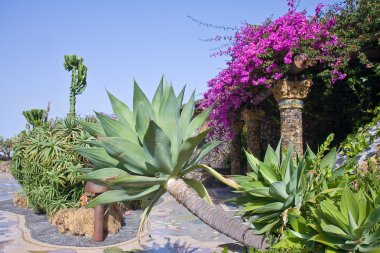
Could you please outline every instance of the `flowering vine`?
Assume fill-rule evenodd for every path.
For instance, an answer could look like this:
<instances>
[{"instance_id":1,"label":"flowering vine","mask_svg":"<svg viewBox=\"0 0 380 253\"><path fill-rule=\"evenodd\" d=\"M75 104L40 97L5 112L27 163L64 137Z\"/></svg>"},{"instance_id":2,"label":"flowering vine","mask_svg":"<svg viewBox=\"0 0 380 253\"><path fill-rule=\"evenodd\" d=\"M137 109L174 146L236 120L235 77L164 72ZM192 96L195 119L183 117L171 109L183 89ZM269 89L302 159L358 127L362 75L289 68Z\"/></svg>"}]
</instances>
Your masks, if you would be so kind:
<instances>
[{"instance_id":1,"label":"flowering vine","mask_svg":"<svg viewBox=\"0 0 380 253\"><path fill-rule=\"evenodd\" d=\"M261 25L254 25L246 24L236 32L231 45L226 51L219 51L217 55L227 55L231 58L227 63L227 67L220 72L217 76L208 82L209 89L204 93L204 99L200 107L205 108L214 103L214 109L210 116L212 125L216 128L216 132L221 133L229 124L230 114L248 103L254 103L259 90L271 88L274 82L284 77L287 73L296 55L302 54L307 56L306 63L309 66L323 65L331 69L330 73L332 82L343 79L345 75L339 70L342 59L333 54L336 47L342 46L337 37L331 31L336 22L335 18L323 19L319 17L323 5L317 5L314 16L308 17L305 11L301 12L296 11L295 0L288 0L289 9L287 13L273 21L267 21Z\"/></svg>"}]
</instances>

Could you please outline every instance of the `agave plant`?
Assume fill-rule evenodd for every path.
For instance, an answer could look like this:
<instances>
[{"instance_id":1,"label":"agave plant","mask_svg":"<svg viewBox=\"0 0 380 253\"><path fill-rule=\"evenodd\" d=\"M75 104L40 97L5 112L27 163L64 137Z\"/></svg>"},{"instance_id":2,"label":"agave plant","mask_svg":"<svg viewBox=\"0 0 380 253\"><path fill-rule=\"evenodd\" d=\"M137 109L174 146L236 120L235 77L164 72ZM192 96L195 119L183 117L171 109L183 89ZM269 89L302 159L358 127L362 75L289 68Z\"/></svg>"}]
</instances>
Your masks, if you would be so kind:
<instances>
[{"instance_id":1,"label":"agave plant","mask_svg":"<svg viewBox=\"0 0 380 253\"><path fill-rule=\"evenodd\" d=\"M308 240L325 244L329 253L346 251L347 252L380 252L380 204L379 198L376 202L370 201L362 190L355 194L347 187L344 190L339 204L335 204L332 200L326 199L320 203L320 208L313 211L315 220L318 221L316 225L310 224L308 225L318 233Z\"/></svg>"},{"instance_id":2,"label":"agave plant","mask_svg":"<svg viewBox=\"0 0 380 253\"><path fill-rule=\"evenodd\" d=\"M133 111L111 94L108 93L116 119L97 112L97 118L100 124L88 122L80 122L87 131L98 139L93 143L91 148L78 148L77 151L93 163L93 168L86 169L82 179L94 181L111 189L95 198L88 206L92 207L99 204L105 204L120 201L133 200L150 197L151 201L144 211L140 225L139 231L157 200L167 191L181 204L211 227L244 244L258 248L266 247L262 236L256 236L248 226L236 221L219 210L214 208L206 188L198 181L191 179L186 179L184 176L195 168L204 168L228 184L237 187L233 182L228 181L212 169L198 163L202 158L220 143L209 143L203 146L198 154L194 156L194 151L210 131L210 128L199 132L199 128L204 125L212 109L208 108L193 119L194 105L194 92L186 105L182 106L185 88L176 96L172 86L167 83L164 88L162 79L151 102L147 98L138 85L134 82Z\"/></svg>"},{"instance_id":3,"label":"agave plant","mask_svg":"<svg viewBox=\"0 0 380 253\"><path fill-rule=\"evenodd\" d=\"M322 187L317 187L311 179L315 175L309 171L315 166L317 158L310 149L300 158L293 159L293 148L291 147L281 154L280 147L280 143L275 150L269 145L264 158L264 161L260 161L250 153L246 151L247 160L253 171L244 176L233 177L240 186L239 192L244 194L230 200L233 202L244 207L240 212L244 218L248 218L256 229L256 233L260 234L268 232L273 232L283 234L285 226L287 225L289 215L300 215L301 207L308 201L315 201L315 194L319 194L324 192L316 192ZM319 167L324 168L333 169L335 161L335 148L319 161ZM332 189L324 189L326 193Z\"/></svg>"}]
</instances>

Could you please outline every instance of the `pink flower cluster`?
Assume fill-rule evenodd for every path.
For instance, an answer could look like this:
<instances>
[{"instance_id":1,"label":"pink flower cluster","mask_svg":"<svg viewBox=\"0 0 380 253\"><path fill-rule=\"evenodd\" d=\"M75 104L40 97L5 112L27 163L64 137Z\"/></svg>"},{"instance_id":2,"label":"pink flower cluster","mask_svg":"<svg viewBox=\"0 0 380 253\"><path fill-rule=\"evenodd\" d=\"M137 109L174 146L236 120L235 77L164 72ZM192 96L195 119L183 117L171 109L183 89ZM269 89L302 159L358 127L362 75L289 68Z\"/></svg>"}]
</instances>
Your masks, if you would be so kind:
<instances>
[{"instance_id":1,"label":"pink flower cluster","mask_svg":"<svg viewBox=\"0 0 380 253\"><path fill-rule=\"evenodd\" d=\"M286 14L274 20L258 26L246 24L235 34L232 46L223 52L219 52L219 55L227 55L231 57L227 64L227 68L223 69L217 76L208 82L209 89L204 94L204 100L200 106L205 109L214 103L214 109L211 115L211 124L216 127L217 131L229 126L229 115L236 110L255 99L255 92L263 88L271 88L274 81L284 77L293 61L293 57L298 53L307 54L310 60L310 66L319 63L326 63L333 58L330 52L332 48L339 45L338 38L330 32L335 23L335 19L321 21L318 17L323 5L317 5L315 16L307 17L305 12L296 12L293 1L289 0L288 4L290 8ZM342 79L346 76L338 71L339 65L335 62L331 65L333 81Z\"/></svg>"}]
</instances>

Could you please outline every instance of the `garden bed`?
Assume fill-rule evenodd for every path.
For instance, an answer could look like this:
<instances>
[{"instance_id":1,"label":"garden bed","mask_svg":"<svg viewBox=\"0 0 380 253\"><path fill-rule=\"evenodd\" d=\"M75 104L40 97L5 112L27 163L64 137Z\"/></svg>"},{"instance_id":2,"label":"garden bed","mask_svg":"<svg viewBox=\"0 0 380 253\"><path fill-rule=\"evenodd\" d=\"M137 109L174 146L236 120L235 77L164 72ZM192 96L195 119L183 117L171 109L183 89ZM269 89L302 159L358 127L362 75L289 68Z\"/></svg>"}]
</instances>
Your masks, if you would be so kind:
<instances>
[{"instance_id":1,"label":"garden bed","mask_svg":"<svg viewBox=\"0 0 380 253\"><path fill-rule=\"evenodd\" d=\"M0 203L0 210L9 212L25 216L26 226L30 231L31 237L36 240L46 243L55 245L68 246L91 247L106 246L121 243L135 238L139 224L141 215L143 211L140 209L131 211L128 215L124 216L123 223L120 232L114 235L108 234L103 242L93 242L92 238L88 238L83 236L75 236L67 234L63 234L59 233L56 227L49 223L47 216L43 214L39 214L30 209L15 207L12 200L6 200L1 202Z\"/></svg>"}]
</instances>

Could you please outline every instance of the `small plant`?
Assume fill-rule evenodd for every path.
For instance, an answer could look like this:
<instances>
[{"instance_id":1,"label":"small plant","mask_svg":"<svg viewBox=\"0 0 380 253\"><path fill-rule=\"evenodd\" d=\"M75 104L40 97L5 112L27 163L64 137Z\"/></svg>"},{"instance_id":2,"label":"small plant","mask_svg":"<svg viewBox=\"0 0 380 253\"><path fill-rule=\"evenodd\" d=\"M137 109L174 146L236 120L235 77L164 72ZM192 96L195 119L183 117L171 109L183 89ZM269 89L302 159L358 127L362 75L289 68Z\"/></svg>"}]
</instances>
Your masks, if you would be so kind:
<instances>
[{"instance_id":1,"label":"small plant","mask_svg":"<svg viewBox=\"0 0 380 253\"><path fill-rule=\"evenodd\" d=\"M334 148L318 162L318 157L308 149L304 156L300 158L293 159L293 148L291 147L287 151L280 154L280 143L274 151L269 145L265 155L264 161L260 161L251 154L247 152L247 160L253 171L244 176L240 176L234 177L241 189L236 192L245 194L232 199L231 201L244 207L239 212L244 218L248 218L252 223L258 234L271 232L283 234L288 222L289 215L300 215L302 207L308 202L315 202L317 197L329 191L325 175L329 171L331 175L338 172L335 168L336 153ZM322 184L314 182L317 180L324 183Z\"/></svg>"},{"instance_id":2,"label":"small plant","mask_svg":"<svg viewBox=\"0 0 380 253\"><path fill-rule=\"evenodd\" d=\"M343 251L352 252L380 252L380 200L378 197L375 203L369 200L362 190L355 194L347 187L345 187L339 204L335 203L329 199L322 201L318 209L313 209L314 217L317 225L309 224L310 227L316 231L316 235L308 239L320 243L327 247L326 252L339 252Z\"/></svg>"},{"instance_id":3,"label":"small plant","mask_svg":"<svg viewBox=\"0 0 380 253\"><path fill-rule=\"evenodd\" d=\"M32 110L24 111L22 113L29 124L33 127L37 127L42 125L44 121L44 116L46 115L46 111L42 109L30 109Z\"/></svg>"}]
</instances>

